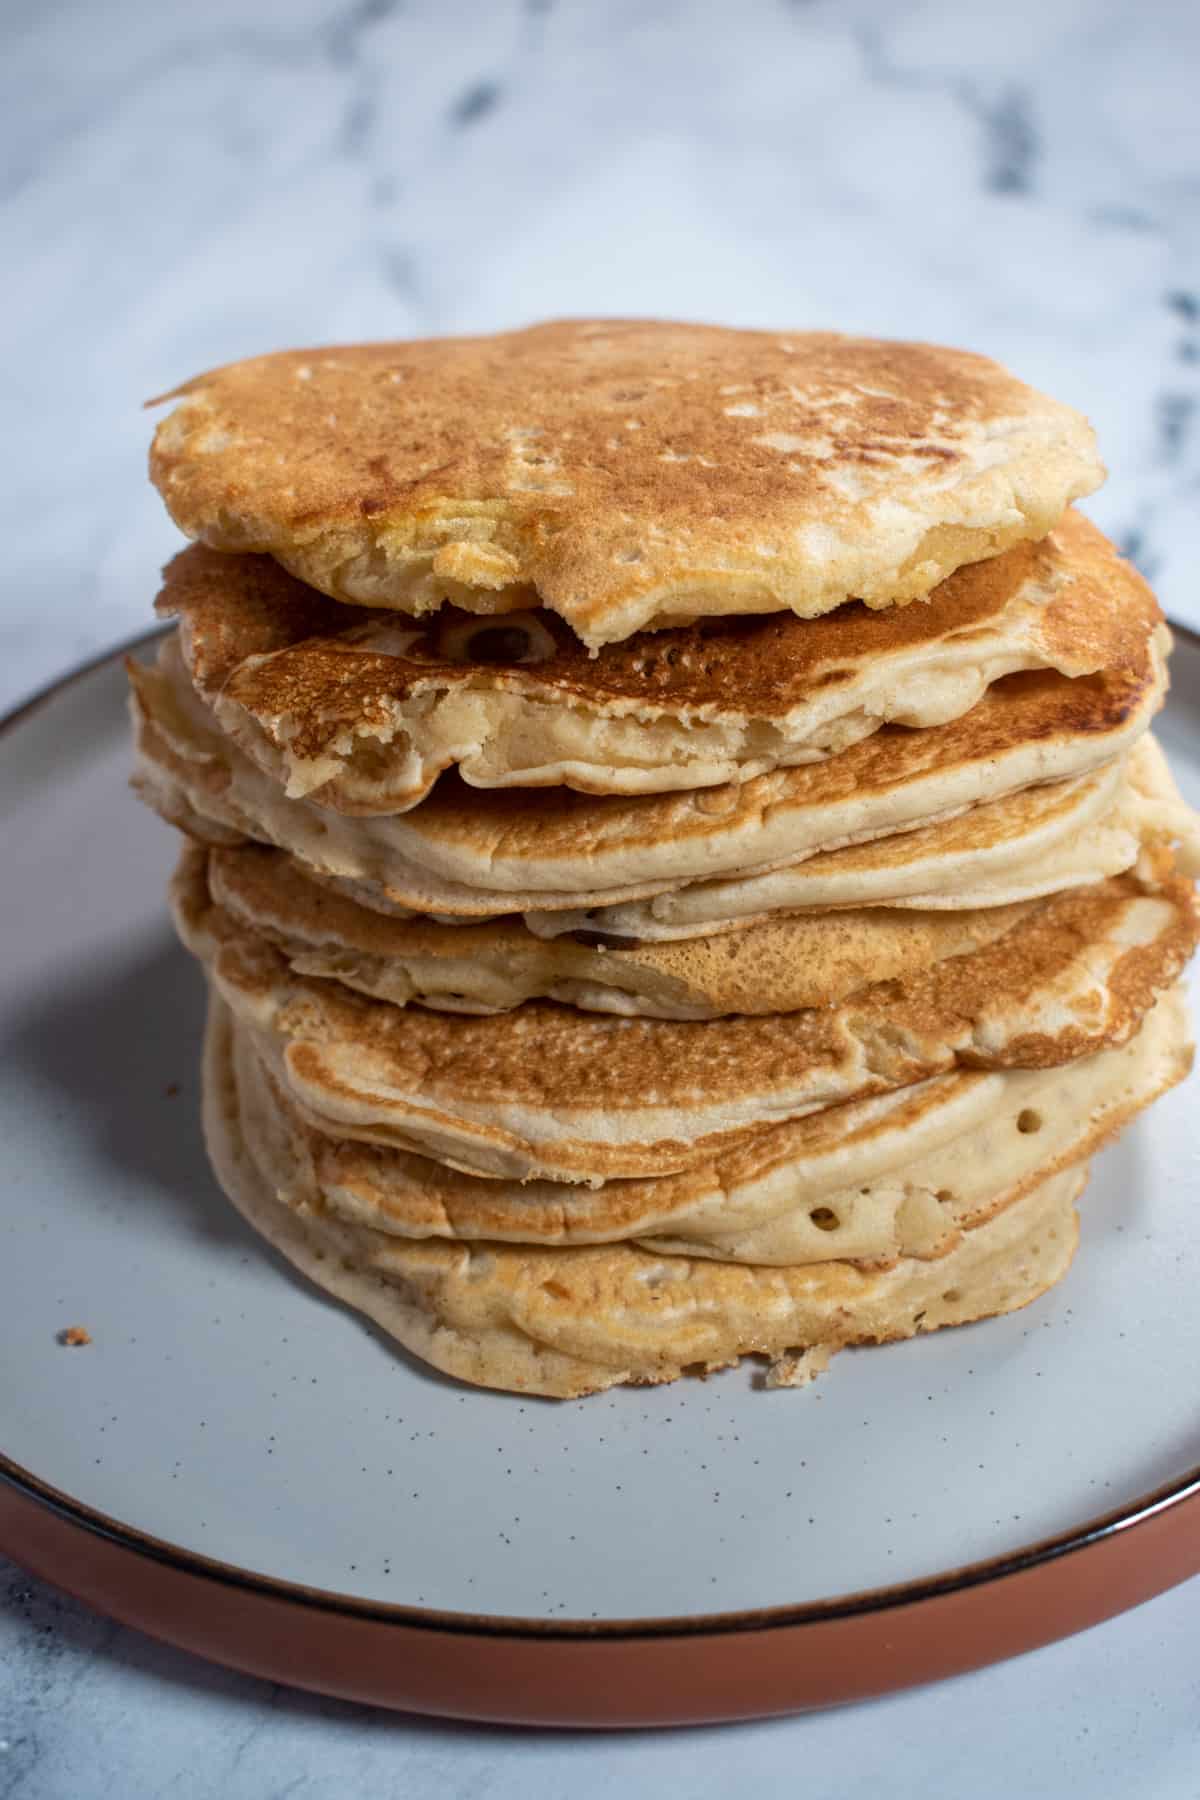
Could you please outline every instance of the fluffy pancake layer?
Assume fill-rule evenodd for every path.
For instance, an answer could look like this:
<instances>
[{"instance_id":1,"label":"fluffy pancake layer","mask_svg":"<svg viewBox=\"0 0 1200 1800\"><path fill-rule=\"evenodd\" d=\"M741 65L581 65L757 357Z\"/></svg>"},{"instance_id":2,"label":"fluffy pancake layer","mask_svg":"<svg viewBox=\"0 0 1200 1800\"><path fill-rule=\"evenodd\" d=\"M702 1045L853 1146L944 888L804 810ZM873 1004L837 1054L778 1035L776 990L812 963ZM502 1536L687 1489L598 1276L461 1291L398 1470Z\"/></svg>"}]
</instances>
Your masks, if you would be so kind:
<instances>
[{"instance_id":1,"label":"fluffy pancake layer","mask_svg":"<svg viewBox=\"0 0 1200 1800\"><path fill-rule=\"evenodd\" d=\"M131 665L143 792L167 817L218 843L242 834L285 847L313 871L360 884L359 897L382 907L464 917L588 908L642 899L701 880L766 873L842 847L896 836L1034 786L1090 774L1123 753L1145 732L1165 693L1166 628L1159 626L1130 665L1071 680L1051 672L1014 675L994 685L967 715L948 724L917 731L888 726L832 759L694 793L598 798L559 790L477 792L450 776L411 814L353 819L287 796L221 732L190 684L174 639L165 641L156 670Z\"/></svg>"},{"instance_id":2,"label":"fluffy pancake layer","mask_svg":"<svg viewBox=\"0 0 1200 1800\"><path fill-rule=\"evenodd\" d=\"M340 1221L311 1200L284 1200L293 1166L279 1163L277 1143L254 1098L239 1091L228 1016L218 1002L211 1008L205 1072L205 1129L214 1169L236 1207L269 1242L327 1292L361 1310L418 1357L450 1375L481 1385L566 1399L624 1383L669 1381L692 1369L716 1369L749 1354L770 1357L776 1381L790 1383L821 1367L828 1352L848 1344L886 1341L1015 1309L1037 1297L1066 1272L1078 1237L1073 1205L1086 1174L1072 1168L1043 1183L975 1229L940 1260L902 1258L887 1269L866 1269L842 1260L789 1268L737 1265L651 1252L628 1244L552 1249L407 1240Z\"/></svg>"},{"instance_id":3,"label":"fluffy pancake layer","mask_svg":"<svg viewBox=\"0 0 1200 1800\"><path fill-rule=\"evenodd\" d=\"M975 908L943 887L925 912L890 897L888 906L810 910L767 906L758 920L728 919L702 936L653 916L653 903L619 909L614 924L645 927L624 936L604 932L605 913L534 916L535 932L517 918L450 924L378 912L312 876L281 851L249 844L185 852L178 879L186 888L204 879L218 905L280 949L299 973L331 977L378 999L466 1013L492 1013L535 999L551 999L587 1010L669 1019L706 1019L733 1013L784 1013L838 1001L868 982L895 979L986 944L1016 925L1028 901ZM1111 846L1113 872L1120 873L1142 858L1147 877L1176 836L1189 834L1175 858L1183 873L1200 873L1195 820L1172 790L1158 805L1135 785L1169 779L1161 753L1148 737L1135 746L1121 803L1086 835L1091 851L1077 874L1065 866L1072 847L1031 846L1036 879L1057 892L1090 884L1088 862ZM835 852L774 879L778 886L841 858ZM986 874L971 866L972 880Z\"/></svg>"},{"instance_id":4,"label":"fluffy pancake layer","mask_svg":"<svg viewBox=\"0 0 1200 1800\"><path fill-rule=\"evenodd\" d=\"M448 603L487 615L540 604L560 614L590 648L700 616L788 611L813 617L856 597L876 607L925 595L956 568L1048 532L1071 501L1098 487L1103 473L1087 422L980 356L929 346L816 333L767 333L648 321L560 321L502 335L287 352L226 366L188 382L155 435L150 474L183 531L222 550L267 551L308 584L339 599L421 615Z\"/></svg>"},{"instance_id":5,"label":"fluffy pancake layer","mask_svg":"<svg viewBox=\"0 0 1200 1800\"><path fill-rule=\"evenodd\" d=\"M904 913L877 908L780 919L721 936L624 949L580 943L571 937L538 938L516 918L453 926L377 913L309 878L283 852L249 844L223 849L186 849L175 883L184 895L205 882L216 905L280 950L297 973L334 978L364 994L401 1006L414 1002L450 1012L485 1014L509 1010L530 999L551 999L589 1011L674 1019L707 1019L729 1014L784 1013L835 1002L868 983L917 973L937 961L976 949L1013 928L1024 908L1000 907L974 912Z\"/></svg>"},{"instance_id":6,"label":"fluffy pancake layer","mask_svg":"<svg viewBox=\"0 0 1200 1800\"><path fill-rule=\"evenodd\" d=\"M604 907L525 912L526 926L543 938L580 932L592 940L648 944L700 939L814 909L880 907L934 911L990 909L1094 883L1133 867L1144 852L1172 849L1181 873L1200 876L1200 821L1179 793L1161 749L1148 733L1125 755L1088 776L1020 791L927 826L846 849L818 854L792 866L760 875L688 884L649 899ZM374 905L379 898L369 884L338 884Z\"/></svg>"},{"instance_id":7,"label":"fluffy pancake layer","mask_svg":"<svg viewBox=\"0 0 1200 1800\"><path fill-rule=\"evenodd\" d=\"M756 1128L959 1068L1051 1067L1124 1041L1194 948L1198 921L1191 887L1176 877L1150 884L1126 875L1092 889L1047 898L1001 938L901 980L873 983L831 1006L785 1015L721 1018L698 1024L592 1015L541 1002L486 1018L396 1008L329 980L298 974L275 948L213 905L206 891L176 889L176 915L185 942L206 961L220 995L246 1025L292 1101L320 1128L426 1154L459 1169L521 1180L534 1176L593 1182L694 1168Z\"/></svg>"},{"instance_id":8,"label":"fluffy pancake layer","mask_svg":"<svg viewBox=\"0 0 1200 1800\"><path fill-rule=\"evenodd\" d=\"M594 658L554 614L517 613L495 622L451 609L428 622L404 624L328 600L289 576L268 556L237 557L194 546L169 564L157 609L180 620L180 644L189 675L221 726L288 794L351 814L394 814L418 804L447 767L478 788L559 785L597 794L689 790L734 782L838 753L889 722L916 728L942 724L970 710L993 681L1016 671L1046 667L1073 677L1137 660L1161 614L1148 588L1094 526L1072 511L1046 539L960 569L918 606L874 612L855 602L817 621L778 616L715 620L631 640Z\"/></svg>"},{"instance_id":9,"label":"fluffy pancake layer","mask_svg":"<svg viewBox=\"0 0 1200 1800\"><path fill-rule=\"evenodd\" d=\"M1187 1073L1192 1055L1183 996L1174 988L1161 998L1128 1043L1055 1069L956 1073L751 1133L736 1147L688 1171L655 1179L614 1181L593 1189L543 1179L520 1183L473 1176L402 1151L333 1135L308 1123L269 1070L247 1028L230 1019L236 1073L272 1140L280 1196L298 1204L315 1204L344 1222L403 1237L564 1246L626 1241L724 1261L791 1266L844 1258L881 1267L903 1257L945 1256L972 1229L1050 1175L1089 1157L1140 1110Z\"/></svg>"}]
</instances>

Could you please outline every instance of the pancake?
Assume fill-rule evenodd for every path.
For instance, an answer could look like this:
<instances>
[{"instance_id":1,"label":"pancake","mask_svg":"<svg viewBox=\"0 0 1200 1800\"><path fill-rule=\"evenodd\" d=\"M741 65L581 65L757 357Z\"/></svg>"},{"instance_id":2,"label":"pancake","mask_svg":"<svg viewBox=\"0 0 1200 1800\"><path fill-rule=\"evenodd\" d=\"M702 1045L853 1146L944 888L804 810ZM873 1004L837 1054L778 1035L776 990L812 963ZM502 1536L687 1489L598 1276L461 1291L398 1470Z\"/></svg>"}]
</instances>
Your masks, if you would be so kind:
<instances>
[{"instance_id":1,"label":"pancake","mask_svg":"<svg viewBox=\"0 0 1200 1800\"><path fill-rule=\"evenodd\" d=\"M533 936L518 918L452 925L379 914L311 880L282 852L246 843L235 848L186 849L176 879L184 893L201 882L223 910L280 950L296 973L335 979L375 999L479 1015L508 1010L529 999L550 999L591 1011L672 1019L707 1019L729 1014L783 1013L836 1002L868 983L918 973L936 961L980 948L1014 927L1029 909L1019 905L958 914L857 910L781 919L722 936L624 949Z\"/></svg>"},{"instance_id":2,"label":"pancake","mask_svg":"<svg viewBox=\"0 0 1200 1800\"><path fill-rule=\"evenodd\" d=\"M1194 1054L1183 995L1176 986L1161 996L1129 1042L1055 1069L940 1078L948 1083L982 1079L1003 1087L994 1109L979 1126L868 1188L842 1189L814 1208L810 1201L759 1222L726 1205L700 1219L638 1240L647 1248L735 1262L793 1266L818 1256L817 1240L825 1239L827 1253L886 1267L899 1255L935 1257L949 1254L968 1232L1029 1193L1041 1180L1082 1163L1115 1137L1141 1111L1189 1074ZM891 1231L881 1244L880 1224L886 1219Z\"/></svg>"},{"instance_id":3,"label":"pancake","mask_svg":"<svg viewBox=\"0 0 1200 1800\"><path fill-rule=\"evenodd\" d=\"M1016 674L996 683L964 718L923 731L887 726L832 759L694 793L593 797L558 789L475 791L451 775L413 812L391 817L351 818L287 796L223 734L190 684L175 639L165 640L155 671L130 664L144 795L172 820L211 819L219 842L233 831L279 845L320 873L370 886L370 904L465 917L610 905L668 891L696 880L768 872L825 851L902 833L1025 788L1089 773L1125 751L1146 730L1165 693L1166 627L1158 627L1140 655L1123 667L1072 680L1051 672Z\"/></svg>"},{"instance_id":4,"label":"pancake","mask_svg":"<svg viewBox=\"0 0 1200 1800\"><path fill-rule=\"evenodd\" d=\"M813 617L856 597L876 608L924 595L957 568L1048 532L1071 501L1097 488L1103 476L1089 425L1076 412L1029 389L987 358L937 347L816 333L769 333L650 321L559 321L505 334L294 351L250 359L201 375L163 398L181 401L155 432L150 475L183 531L221 550L269 552L306 583L338 599L420 615L447 603L488 615L541 605L559 614L592 649L701 616L787 611Z\"/></svg>"},{"instance_id":5,"label":"pancake","mask_svg":"<svg viewBox=\"0 0 1200 1800\"><path fill-rule=\"evenodd\" d=\"M670 1177L609 1182L594 1190L550 1181L504 1182L466 1174L402 1151L331 1136L307 1123L256 1052L251 1033L231 1020L232 1049L240 1090L253 1101L263 1138L269 1138L276 1191L291 1204L317 1207L344 1222L403 1237L572 1246L633 1240L652 1248L728 1261L794 1266L837 1259L884 1266L904 1257L944 1257L972 1230L1050 1175L1087 1159L1151 1101L1186 1075L1193 1056L1183 995L1176 987L1162 997L1127 1044L1055 1069L958 1073L763 1129L706 1164Z\"/></svg>"},{"instance_id":6,"label":"pancake","mask_svg":"<svg viewBox=\"0 0 1200 1800\"><path fill-rule=\"evenodd\" d=\"M632 1245L534 1251L526 1247L405 1240L341 1222L312 1206L285 1204L277 1195L291 1168L273 1166L271 1137L235 1082L228 1017L218 1002L211 1010L205 1061L205 1134L215 1173L234 1205L275 1248L326 1292L362 1311L410 1352L443 1372L474 1384L560 1398L581 1396L625 1382L654 1383L725 1366L748 1354L770 1357L778 1385L796 1381L801 1351L897 1339L1017 1308L1035 1298L1066 1273L1078 1238L1073 1204L1086 1175L1073 1169L1053 1177L967 1235L956 1249L938 1261L903 1259L884 1271L837 1261L783 1270L656 1254Z\"/></svg>"},{"instance_id":7,"label":"pancake","mask_svg":"<svg viewBox=\"0 0 1200 1800\"><path fill-rule=\"evenodd\" d=\"M1016 671L1045 667L1073 677L1135 661L1161 614L1148 588L1091 524L1071 511L1047 538L957 571L918 606L874 612L856 602L814 621L784 615L708 621L630 640L594 658L552 613L512 613L499 622L450 609L425 622L405 624L319 596L264 556L229 556L195 545L168 564L157 610L180 619L180 645L189 674L219 723L286 792L350 814L397 813L416 805L451 765L472 788L563 785L593 794L662 792L736 782L843 751L888 721L915 728L942 724L970 710L993 681Z\"/></svg>"},{"instance_id":8,"label":"pancake","mask_svg":"<svg viewBox=\"0 0 1200 1800\"><path fill-rule=\"evenodd\" d=\"M757 1128L963 1067L1051 1067L1125 1041L1192 952L1199 928L1192 888L1176 878L1152 890L1128 875L1094 889L1052 897L1013 930L980 950L935 964L919 975L864 987L837 1005L785 1015L722 1018L698 1023L602 1017L538 1001L485 1019L393 1007L331 981L297 974L274 948L212 905L206 891L174 892L177 923L185 943L207 963L220 996L246 1026L291 1099L318 1128L418 1152L470 1172L522 1180L534 1176L593 1182L693 1168Z\"/></svg>"},{"instance_id":9,"label":"pancake","mask_svg":"<svg viewBox=\"0 0 1200 1800\"><path fill-rule=\"evenodd\" d=\"M646 944L699 939L812 909L872 906L930 911L995 908L1094 883L1134 867L1144 853L1172 847L1181 874L1200 876L1200 819L1181 797L1160 747L1147 732L1124 758L1091 776L1022 791L926 827L862 845L825 853L765 875L690 884L651 899L606 907L525 913L525 923L537 935L583 934L589 941ZM373 903L370 888L344 884Z\"/></svg>"}]
</instances>

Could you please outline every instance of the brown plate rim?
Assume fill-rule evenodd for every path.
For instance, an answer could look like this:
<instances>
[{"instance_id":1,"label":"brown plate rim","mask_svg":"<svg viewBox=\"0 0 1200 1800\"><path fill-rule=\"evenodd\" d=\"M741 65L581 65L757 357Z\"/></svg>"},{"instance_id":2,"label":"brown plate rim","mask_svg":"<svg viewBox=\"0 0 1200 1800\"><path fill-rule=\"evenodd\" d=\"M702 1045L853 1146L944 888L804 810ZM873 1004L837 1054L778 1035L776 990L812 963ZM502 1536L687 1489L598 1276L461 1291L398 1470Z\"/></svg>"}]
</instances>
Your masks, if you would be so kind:
<instances>
[{"instance_id":1,"label":"brown plate rim","mask_svg":"<svg viewBox=\"0 0 1200 1800\"><path fill-rule=\"evenodd\" d=\"M347 1619L447 1634L497 1639L618 1642L771 1632L887 1612L993 1584L1081 1552L1170 1512L1200 1509L1200 1464L1130 1502L1012 1552L960 1566L937 1575L848 1594L824 1601L679 1617L595 1621L543 1619L468 1613L374 1601L289 1581L232 1565L153 1536L61 1492L0 1451L0 1482L57 1517L65 1524L104 1540L117 1549L211 1583L291 1605L304 1612L331 1613ZM48 683L0 719L0 736L5 736L77 682L156 641L165 632L158 627L96 654ZM1200 653L1200 631L1170 619L1171 631Z\"/></svg>"}]
</instances>

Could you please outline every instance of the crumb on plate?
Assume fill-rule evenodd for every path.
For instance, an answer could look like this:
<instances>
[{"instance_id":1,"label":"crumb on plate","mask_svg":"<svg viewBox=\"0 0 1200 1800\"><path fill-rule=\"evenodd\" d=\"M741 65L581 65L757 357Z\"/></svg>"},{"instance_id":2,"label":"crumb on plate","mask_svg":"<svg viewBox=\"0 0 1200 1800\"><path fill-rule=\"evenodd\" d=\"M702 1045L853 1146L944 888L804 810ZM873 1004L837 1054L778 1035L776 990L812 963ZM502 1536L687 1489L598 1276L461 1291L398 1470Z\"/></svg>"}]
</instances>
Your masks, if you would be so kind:
<instances>
[{"instance_id":1,"label":"crumb on plate","mask_svg":"<svg viewBox=\"0 0 1200 1800\"><path fill-rule=\"evenodd\" d=\"M769 1389L806 1386L818 1377L828 1366L832 1352L829 1345L816 1345L806 1349L786 1352L773 1360L765 1375L764 1386Z\"/></svg>"}]
</instances>

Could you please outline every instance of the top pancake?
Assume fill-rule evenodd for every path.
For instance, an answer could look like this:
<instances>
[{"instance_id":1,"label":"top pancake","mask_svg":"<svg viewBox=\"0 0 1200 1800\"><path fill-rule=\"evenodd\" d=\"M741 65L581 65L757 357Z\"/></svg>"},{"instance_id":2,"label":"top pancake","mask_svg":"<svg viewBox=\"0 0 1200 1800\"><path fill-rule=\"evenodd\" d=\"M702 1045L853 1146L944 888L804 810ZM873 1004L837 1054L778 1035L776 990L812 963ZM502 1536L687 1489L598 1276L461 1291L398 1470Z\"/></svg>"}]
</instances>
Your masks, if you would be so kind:
<instances>
[{"instance_id":1,"label":"top pancake","mask_svg":"<svg viewBox=\"0 0 1200 1800\"><path fill-rule=\"evenodd\" d=\"M475 787L564 785L595 794L663 792L738 781L840 752L888 722L926 728L963 715L993 681L1018 670L1047 667L1072 677L1134 662L1161 614L1147 586L1093 525L1072 510L1045 539L965 567L939 585L924 605L875 611L853 602L815 621L779 615L703 622L632 640L591 657L563 623L547 612L514 613L498 623L449 608L432 619L403 625L328 599L290 577L268 556L229 556L195 545L168 565L157 610L181 620L180 645L191 679L224 728L289 793L347 813L394 813L416 805L448 766Z\"/></svg>"},{"instance_id":2,"label":"top pancake","mask_svg":"<svg viewBox=\"0 0 1200 1800\"><path fill-rule=\"evenodd\" d=\"M221 550L267 551L309 584L339 599L421 615L448 603L489 615L540 604L558 613L591 648L703 616L784 611L815 617L855 597L876 608L922 596L958 567L1047 532L1072 500L1094 490L1103 476L1090 428L1076 412L1027 388L986 357L932 346L819 333L745 332L694 324L564 320L498 336L389 343L278 353L215 369L174 391L182 402L157 429L150 473L181 529Z\"/></svg>"}]
</instances>

